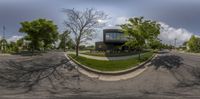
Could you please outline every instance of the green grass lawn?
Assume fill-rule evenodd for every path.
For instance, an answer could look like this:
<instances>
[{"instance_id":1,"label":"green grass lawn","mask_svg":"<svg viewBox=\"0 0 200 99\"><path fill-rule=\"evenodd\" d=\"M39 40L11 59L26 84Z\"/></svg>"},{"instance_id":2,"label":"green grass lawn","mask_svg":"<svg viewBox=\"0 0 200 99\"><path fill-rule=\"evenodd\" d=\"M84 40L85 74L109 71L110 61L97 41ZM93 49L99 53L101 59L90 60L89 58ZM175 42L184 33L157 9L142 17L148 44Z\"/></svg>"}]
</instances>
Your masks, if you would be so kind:
<instances>
[{"instance_id":1,"label":"green grass lawn","mask_svg":"<svg viewBox=\"0 0 200 99\"><path fill-rule=\"evenodd\" d=\"M76 57L75 54L69 54L69 56L70 56L77 61L82 64L91 68L102 71L115 71L124 70L135 66L142 62L143 62L148 59L153 55L153 52L146 52L141 56L141 60L138 59L138 57L131 58L126 60L112 60L108 61L100 60L90 59L80 56Z\"/></svg>"},{"instance_id":2,"label":"green grass lawn","mask_svg":"<svg viewBox=\"0 0 200 99\"><path fill-rule=\"evenodd\" d=\"M83 53L80 54L83 54L93 56L106 57L114 57L123 56L127 56L137 54L135 53L127 53L129 52L123 53L110 53L100 52L94 53L87 52Z\"/></svg>"}]
</instances>

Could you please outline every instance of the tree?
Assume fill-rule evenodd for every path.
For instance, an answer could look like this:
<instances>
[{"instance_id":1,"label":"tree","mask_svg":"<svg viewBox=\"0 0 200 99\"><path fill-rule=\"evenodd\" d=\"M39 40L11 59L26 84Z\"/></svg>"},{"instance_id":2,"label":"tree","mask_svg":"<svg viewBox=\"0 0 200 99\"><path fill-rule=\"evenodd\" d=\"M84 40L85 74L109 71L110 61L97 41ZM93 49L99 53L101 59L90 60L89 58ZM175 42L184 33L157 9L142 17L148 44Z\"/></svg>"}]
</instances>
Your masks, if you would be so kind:
<instances>
[{"instance_id":1,"label":"tree","mask_svg":"<svg viewBox=\"0 0 200 99\"><path fill-rule=\"evenodd\" d=\"M8 45L9 52L18 52L19 50L19 49L16 42L11 41Z\"/></svg>"},{"instance_id":2,"label":"tree","mask_svg":"<svg viewBox=\"0 0 200 99\"><path fill-rule=\"evenodd\" d=\"M92 35L93 32L95 32L95 29L103 26L105 24L101 22L101 20L105 20L107 19L107 15L105 15L105 13L101 11L98 11L92 8L82 11L80 11L73 9L64 9L64 11L62 12L66 13L67 17L67 20L64 21L66 28L71 31L74 35L74 39L76 47L76 56L78 56L79 50L79 45L82 43L88 41L86 40L91 40L93 36Z\"/></svg>"},{"instance_id":3,"label":"tree","mask_svg":"<svg viewBox=\"0 0 200 99\"><path fill-rule=\"evenodd\" d=\"M31 41L30 43L32 52L34 52L34 50L40 50L41 46L42 48L43 46L44 50L49 47L49 45L53 44L57 39L58 38L58 34L57 29L58 29L56 25L54 25L53 21L48 20L44 19L36 19L38 20L34 20L30 22L26 21L25 22L21 22L21 26L22 26L19 30L19 32L26 33L27 35L25 37L26 40Z\"/></svg>"},{"instance_id":4,"label":"tree","mask_svg":"<svg viewBox=\"0 0 200 99\"><path fill-rule=\"evenodd\" d=\"M60 34L59 39L60 37L60 41L59 48L64 49L62 50L66 51L66 47L71 48L73 47L73 42L69 34L70 34L70 31L66 30L68 31L66 31L62 34Z\"/></svg>"},{"instance_id":5,"label":"tree","mask_svg":"<svg viewBox=\"0 0 200 99\"><path fill-rule=\"evenodd\" d=\"M162 43L158 40L153 40L149 42L149 46L153 49L155 50L156 49L161 49L162 47Z\"/></svg>"},{"instance_id":6,"label":"tree","mask_svg":"<svg viewBox=\"0 0 200 99\"><path fill-rule=\"evenodd\" d=\"M0 39L0 44L1 50L4 54L7 50L7 47L8 43L6 39L2 39L1 41Z\"/></svg>"},{"instance_id":7,"label":"tree","mask_svg":"<svg viewBox=\"0 0 200 99\"><path fill-rule=\"evenodd\" d=\"M130 18L128 21L128 23L120 25L122 29L122 30L128 37L128 41L124 44L130 47L134 47L135 49L135 47L139 49L139 60L140 58L140 54L142 49L146 43L154 39L157 39L157 37L160 33L160 24L157 23L157 22L149 20L144 20L144 18L142 17L138 17L134 18Z\"/></svg>"},{"instance_id":8,"label":"tree","mask_svg":"<svg viewBox=\"0 0 200 99\"><path fill-rule=\"evenodd\" d=\"M24 38L22 38L18 40L17 39L16 43L18 47L22 47L24 43Z\"/></svg>"},{"instance_id":9,"label":"tree","mask_svg":"<svg viewBox=\"0 0 200 99\"><path fill-rule=\"evenodd\" d=\"M183 44L183 46L187 46L188 41L185 41Z\"/></svg>"},{"instance_id":10,"label":"tree","mask_svg":"<svg viewBox=\"0 0 200 99\"><path fill-rule=\"evenodd\" d=\"M188 42L188 46L190 51L195 52L200 52L200 38L196 37L194 36L195 35L191 36L190 40Z\"/></svg>"}]
</instances>

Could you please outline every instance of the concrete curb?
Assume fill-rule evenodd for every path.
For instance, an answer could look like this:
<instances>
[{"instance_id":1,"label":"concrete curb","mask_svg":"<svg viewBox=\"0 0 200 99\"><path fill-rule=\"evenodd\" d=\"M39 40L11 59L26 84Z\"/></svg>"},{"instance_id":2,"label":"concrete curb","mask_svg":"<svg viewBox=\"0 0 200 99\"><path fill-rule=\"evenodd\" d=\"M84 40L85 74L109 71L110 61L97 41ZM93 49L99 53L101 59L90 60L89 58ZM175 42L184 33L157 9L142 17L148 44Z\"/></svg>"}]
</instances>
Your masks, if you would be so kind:
<instances>
[{"instance_id":1,"label":"concrete curb","mask_svg":"<svg viewBox=\"0 0 200 99\"><path fill-rule=\"evenodd\" d=\"M157 54L153 54L155 55L151 55L153 56L147 60L146 61L141 63L136 66L125 70L119 71L113 71L115 72L109 71L102 71L94 69L93 69L82 64L77 61L68 55L67 56L75 63L80 67L83 69L87 70L88 72L92 72L97 74L106 75L121 75L129 73L134 71L138 69L139 68L145 67L143 66L148 63L150 61L157 56Z\"/></svg>"}]
</instances>

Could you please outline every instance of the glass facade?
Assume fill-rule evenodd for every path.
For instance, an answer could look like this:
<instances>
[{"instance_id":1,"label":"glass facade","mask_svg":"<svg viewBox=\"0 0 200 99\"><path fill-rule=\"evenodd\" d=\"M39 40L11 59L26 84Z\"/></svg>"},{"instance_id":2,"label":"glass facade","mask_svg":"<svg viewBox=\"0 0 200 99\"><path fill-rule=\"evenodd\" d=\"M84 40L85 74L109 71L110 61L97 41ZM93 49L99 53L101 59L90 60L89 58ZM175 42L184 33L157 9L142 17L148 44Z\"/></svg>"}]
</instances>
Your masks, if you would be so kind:
<instances>
[{"instance_id":1,"label":"glass facade","mask_svg":"<svg viewBox=\"0 0 200 99\"><path fill-rule=\"evenodd\" d=\"M105 40L108 41L125 41L126 39L125 35L122 33L106 33L105 36Z\"/></svg>"}]
</instances>

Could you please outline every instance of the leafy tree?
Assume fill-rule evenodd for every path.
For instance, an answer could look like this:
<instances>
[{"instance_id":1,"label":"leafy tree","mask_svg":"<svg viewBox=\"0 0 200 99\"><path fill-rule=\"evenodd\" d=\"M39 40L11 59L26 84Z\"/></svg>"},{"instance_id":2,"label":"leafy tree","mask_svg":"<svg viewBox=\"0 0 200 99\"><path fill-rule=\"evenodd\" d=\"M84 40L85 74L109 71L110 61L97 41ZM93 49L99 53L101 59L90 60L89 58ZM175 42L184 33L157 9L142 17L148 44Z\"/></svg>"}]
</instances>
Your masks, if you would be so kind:
<instances>
[{"instance_id":1,"label":"leafy tree","mask_svg":"<svg viewBox=\"0 0 200 99\"><path fill-rule=\"evenodd\" d=\"M94 50L95 48L95 46L94 45L93 45L86 46L86 49L89 50Z\"/></svg>"},{"instance_id":2,"label":"leafy tree","mask_svg":"<svg viewBox=\"0 0 200 99\"><path fill-rule=\"evenodd\" d=\"M18 40L17 39L16 43L18 47L22 47L24 43L24 38L22 38Z\"/></svg>"},{"instance_id":3,"label":"leafy tree","mask_svg":"<svg viewBox=\"0 0 200 99\"><path fill-rule=\"evenodd\" d=\"M67 29L71 31L74 35L74 39L76 47L76 56L78 56L79 51L79 47L81 43L88 41L86 40L91 40L93 36L92 35L93 32L95 32L95 29L103 26L104 24L100 21L107 19L107 15L105 15L105 13L101 11L97 11L97 10L90 8L92 9L87 9L83 11L79 11L74 9L66 9L62 12L66 13L67 17L67 20L64 22Z\"/></svg>"},{"instance_id":4,"label":"leafy tree","mask_svg":"<svg viewBox=\"0 0 200 99\"><path fill-rule=\"evenodd\" d=\"M153 40L149 42L149 46L153 49L155 50L156 49L161 49L162 47L162 43L158 40Z\"/></svg>"},{"instance_id":5,"label":"leafy tree","mask_svg":"<svg viewBox=\"0 0 200 99\"><path fill-rule=\"evenodd\" d=\"M128 41L124 44L130 47L139 49L139 60L140 58L140 54L142 49L146 43L147 42L148 42L154 39L157 39L157 37L160 33L160 26L157 22L149 20L144 20L144 18L142 17L137 17L133 18L130 18L126 24L124 24L120 25L122 29L122 30L128 37Z\"/></svg>"},{"instance_id":6,"label":"leafy tree","mask_svg":"<svg viewBox=\"0 0 200 99\"><path fill-rule=\"evenodd\" d=\"M8 45L9 52L18 52L19 50L19 49L16 43L14 42L10 42Z\"/></svg>"},{"instance_id":7,"label":"leafy tree","mask_svg":"<svg viewBox=\"0 0 200 99\"><path fill-rule=\"evenodd\" d=\"M192 36L191 36L190 40L188 42L189 50L193 52L200 52L200 38L194 36L194 35Z\"/></svg>"},{"instance_id":8,"label":"leafy tree","mask_svg":"<svg viewBox=\"0 0 200 99\"><path fill-rule=\"evenodd\" d=\"M36 19L38 20L34 20L30 22L26 21L21 23L21 27L22 26L19 30L19 32L26 33L27 35L25 37L26 40L31 41L29 45L31 46L32 53L33 52L35 51L33 50L40 50L41 46L42 48L43 46L44 50L50 46L48 45L54 44L58 37L58 34L57 29L58 29L56 25L54 25L53 21L48 20L44 19Z\"/></svg>"},{"instance_id":9,"label":"leafy tree","mask_svg":"<svg viewBox=\"0 0 200 99\"><path fill-rule=\"evenodd\" d=\"M7 51L7 47L8 43L6 39L2 39L1 41L0 39L0 44L1 50L3 53Z\"/></svg>"},{"instance_id":10,"label":"leafy tree","mask_svg":"<svg viewBox=\"0 0 200 99\"><path fill-rule=\"evenodd\" d=\"M183 46L187 46L188 41L185 41L183 44Z\"/></svg>"},{"instance_id":11,"label":"leafy tree","mask_svg":"<svg viewBox=\"0 0 200 99\"><path fill-rule=\"evenodd\" d=\"M72 48L74 44L72 39L71 38L69 34L70 34L70 31L65 31L62 35L61 33L59 37L61 42L60 41L59 48L60 48L64 50L65 51L66 51L66 47L71 48Z\"/></svg>"},{"instance_id":12,"label":"leafy tree","mask_svg":"<svg viewBox=\"0 0 200 99\"><path fill-rule=\"evenodd\" d=\"M84 45L80 45L80 49L83 50L87 47Z\"/></svg>"}]
</instances>

